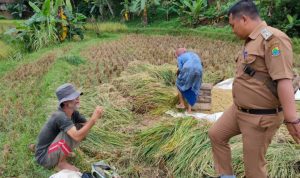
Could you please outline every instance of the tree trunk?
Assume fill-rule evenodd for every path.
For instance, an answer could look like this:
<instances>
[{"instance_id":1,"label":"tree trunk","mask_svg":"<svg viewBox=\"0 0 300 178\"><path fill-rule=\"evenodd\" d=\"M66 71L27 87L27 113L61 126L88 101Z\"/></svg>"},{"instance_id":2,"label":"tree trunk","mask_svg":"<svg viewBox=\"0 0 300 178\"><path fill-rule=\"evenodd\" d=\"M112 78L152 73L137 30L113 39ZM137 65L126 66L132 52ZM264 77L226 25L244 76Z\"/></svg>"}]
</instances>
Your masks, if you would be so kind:
<instances>
[{"instance_id":1,"label":"tree trunk","mask_svg":"<svg viewBox=\"0 0 300 178\"><path fill-rule=\"evenodd\" d=\"M148 24L148 19L147 12L147 8L145 7L143 11L143 22L144 26L147 26Z\"/></svg>"}]
</instances>

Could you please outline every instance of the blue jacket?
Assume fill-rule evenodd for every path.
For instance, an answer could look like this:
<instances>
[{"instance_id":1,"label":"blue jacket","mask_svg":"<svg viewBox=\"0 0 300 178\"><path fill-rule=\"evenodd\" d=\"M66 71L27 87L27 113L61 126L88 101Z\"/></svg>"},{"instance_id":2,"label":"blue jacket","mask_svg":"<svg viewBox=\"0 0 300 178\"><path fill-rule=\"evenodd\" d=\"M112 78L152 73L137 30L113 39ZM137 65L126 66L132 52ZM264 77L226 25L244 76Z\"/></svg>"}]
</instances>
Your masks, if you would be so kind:
<instances>
[{"instance_id":1,"label":"blue jacket","mask_svg":"<svg viewBox=\"0 0 300 178\"><path fill-rule=\"evenodd\" d=\"M201 59L196 53L192 52L186 52L182 54L177 58L178 62L178 69L180 73L179 74L177 78L176 84L178 89L182 92L183 92L190 89L193 91L196 96L198 96L202 82L202 75L203 67L202 69Z\"/></svg>"}]
</instances>

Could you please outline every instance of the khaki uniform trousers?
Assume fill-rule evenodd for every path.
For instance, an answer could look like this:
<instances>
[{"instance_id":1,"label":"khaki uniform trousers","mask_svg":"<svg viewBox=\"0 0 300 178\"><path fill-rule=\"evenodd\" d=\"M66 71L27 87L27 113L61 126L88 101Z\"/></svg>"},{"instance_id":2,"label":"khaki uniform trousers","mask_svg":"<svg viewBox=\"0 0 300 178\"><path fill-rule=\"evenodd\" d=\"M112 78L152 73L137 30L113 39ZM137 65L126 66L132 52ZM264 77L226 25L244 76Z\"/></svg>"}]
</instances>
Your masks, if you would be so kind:
<instances>
[{"instance_id":1,"label":"khaki uniform trousers","mask_svg":"<svg viewBox=\"0 0 300 178\"><path fill-rule=\"evenodd\" d=\"M243 150L243 155L245 168L245 172L246 178L267 178L267 170L265 156L268 147L271 142L273 137L283 121L283 112L275 114L267 115L257 115L245 113L238 110L237 106L233 104L230 108L225 111L223 115L219 119L209 130L209 136L211 141L214 160L215 168L218 174L223 175L232 175L233 173L231 155L231 151L230 147L228 143L230 138L237 135L242 134Z\"/></svg>"}]
</instances>

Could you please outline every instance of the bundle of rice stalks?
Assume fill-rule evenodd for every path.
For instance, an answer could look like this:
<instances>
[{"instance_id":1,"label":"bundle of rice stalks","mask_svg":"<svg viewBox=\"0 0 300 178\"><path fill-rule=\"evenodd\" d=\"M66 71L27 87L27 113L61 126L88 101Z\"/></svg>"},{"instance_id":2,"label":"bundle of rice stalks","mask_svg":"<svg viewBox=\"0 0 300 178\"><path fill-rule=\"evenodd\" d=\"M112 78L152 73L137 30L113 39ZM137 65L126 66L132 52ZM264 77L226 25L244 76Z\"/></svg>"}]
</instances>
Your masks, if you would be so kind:
<instances>
[{"instance_id":1,"label":"bundle of rice stalks","mask_svg":"<svg viewBox=\"0 0 300 178\"><path fill-rule=\"evenodd\" d=\"M197 120L189 118L183 118L185 119L180 119L173 122L163 123L142 132L137 138L138 138L135 144L137 147L137 156L140 160L148 162L152 165L157 165L162 158L171 172L176 177L202 177L205 172L208 175L213 175L212 158L210 147L210 143L207 134L208 127L210 124L204 121L202 126L199 125Z\"/></svg>"},{"instance_id":2,"label":"bundle of rice stalks","mask_svg":"<svg viewBox=\"0 0 300 178\"><path fill-rule=\"evenodd\" d=\"M213 157L212 157L210 141L208 137L208 130L211 125L212 124L205 121L199 121L188 118L181 119L178 119L172 123L170 122L160 124L154 127L141 132L137 137L138 138L135 143L137 151L137 156L139 161L143 161L153 166L157 165L163 160L171 172L175 177L203 177L204 175L215 176L215 172L213 166ZM274 142L270 146L267 153L266 158L268 162L269 177L295 177L299 176L299 172L300 150L295 149L294 146L287 143L278 143ZM241 137L239 136L231 139L230 143L231 145L233 161L233 166L235 174L240 177L244 176L243 155L243 150Z\"/></svg>"},{"instance_id":3,"label":"bundle of rice stalks","mask_svg":"<svg viewBox=\"0 0 300 178\"><path fill-rule=\"evenodd\" d=\"M151 64L140 61L133 61L128 64L128 67L127 72L131 74L133 74L145 72L149 73L151 77L156 79L161 82L162 82L167 86L175 86L176 78L176 74L177 68L173 65L168 64L164 64L159 66L155 65L151 65Z\"/></svg>"},{"instance_id":4,"label":"bundle of rice stalks","mask_svg":"<svg viewBox=\"0 0 300 178\"><path fill-rule=\"evenodd\" d=\"M113 86L108 84L104 84L99 87L93 87L87 90L84 90L84 94L81 98L81 103L82 107L81 111L87 115L91 116L94 110L97 105L103 106L105 111L103 116L96 124L92 129L86 139L80 147L89 162L105 160L123 171L119 172L127 171L127 166L131 164L130 153L127 149L131 147L125 147L131 145L132 137L132 125L135 123L134 118L131 112L128 108L128 104L120 94Z\"/></svg>"},{"instance_id":5,"label":"bundle of rice stalks","mask_svg":"<svg viewBox=\"0 0 300 178\"><path fill-rule=\"evenodd\" d=\"M124 134L112 131L108 131L100 127L95 126L93 128L88 136L84 142L81 147L84 148L90 152L110 151L121 148L124 148L125 145L129 143L128 142L129 137Z\"/></svg>"},{"instance_id":6,"label":"bundle of rice stalks","mask_svg":"<svg viewBox=\"0 0 300 178\"><path fill-rule=\"evenodd\" d=\"M137 148L136 150L137 156L137 160L149 163L154 165L158 163L160 159L158 156L158 153L162 147L172 136L174 133L174 123L170 122L163 122L165 123L160 123L153 127L145 130L140 133L136 136L135 143L134 143Z\"/></svg>"},{"instance_id":7,"label":"bundle of rice stalks","mask_svg":"<svg viewBox=\"0 0 300 178\"><path fill-rule=\"evenodd\" d=\"M129 67L128 72L122 73L122 77L118 78L113 81L113 84L122 92L124 96L129 96L132 101L133 109L136 112L142 114L149 112L153 114L159 114L163 113L175 105L176 101L177 101L175 88L171 87L165 85L166 81L158 78L157 76L162 76L157 73L155 77L144 70L144 72L139 72L141 68L146 69L148 66L141 66L138 68L132 69L134 68ZM137 72L137 74L131 74Z\"/></svg>"},{"instance_id":8,"label":"bundle of rice stalks","mask_svg":"<svg viewBox=\"0 0 300 178\"><path fill-rule=\"evenodd\" d=\"M105 86L90 88L89 90L85 90L84 93L85 93L81 100L82 104L82 112L89 116L91 116L94 110L97 105L104 107L104 114L102 118L98 121L97 126L103 129L114 131L119 130L117 131L122 131L126 130L126 125L130 124L134 119L132 114L127 105L127 101L123 101L123 104L121 104L122 100L126 100L110 85L103 85ZM121 102L117 104L113 102Z\"/></svg>"},{"instance_id":9,"label":"bundle of rice stalks","mask_svg":"<svg viewBox=\"0 0 300 178\"><path fill-rule=\"evenodd\" d=\"M177 141L179 143L175 150L175 154L174 159L170 160L169 164L172 169L173 173L178 177L182 177L185 175L189 175L186 177L203 177L203 175L207 175L214 176L213 161L212 157L210 141L208 137L208 128L212 125L205 121L198 123L199 122L194 120L192 121L186 121L186 124L193 122L193 123L188 130L181 130L182 134L184 134L182 138Z\"/></svg>"},{"instance_id":10,"label":"bundle of rice stalks","mask_svg":"<svg viewBox=\"0 0 300 178\"><path fill-rule=\"evenodd\" d=\"M266 158L268 162L269 177L288 177L292 178L300 176L300 150L295 148L293 145L285 143L286 144L274 143L270 145L270 146L267 153Z\"/></svg>"}]
</instances>

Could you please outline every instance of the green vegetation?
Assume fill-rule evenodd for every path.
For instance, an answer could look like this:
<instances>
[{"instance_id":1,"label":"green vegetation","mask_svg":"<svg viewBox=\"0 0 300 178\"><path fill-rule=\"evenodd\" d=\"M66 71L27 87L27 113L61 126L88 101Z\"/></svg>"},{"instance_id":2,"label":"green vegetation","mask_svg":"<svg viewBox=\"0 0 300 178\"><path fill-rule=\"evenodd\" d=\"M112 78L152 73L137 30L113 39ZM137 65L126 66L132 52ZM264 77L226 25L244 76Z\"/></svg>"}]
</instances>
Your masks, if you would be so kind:
<instances>
[{"instance_id":1,"label":"green vegetation","mask_svg":"<svg viewBox=\"0 0 300 178\"><path fill-rule=\"evenodd\" d=\"M81 39L83 39L82 22L85 18L85 16L79 13L73 14L72 6L70 0L63 1L57 0L53 4L52 0L46 0L43 4L41 9L35 3L29 2L30 7L33 9L35 14L29 19L15 28L10 30L9 33L16 36L16 38L21 40L24 44L26 49L29 51L36 51L44 47L49 47L47 46L53 45L65 40L67 36L71 40L75 35L79 35Z\"/></svg>"},{"instance_id":2,"label":"green vegetation","mask_svg":"<svg viewBox=\"0 0 300 178\"><path fill-rule=\"evenodd\" d=\"M114 32L112 33L119 32L126 32L128 29L128 27L124 24L113 22L105 22L103 23L89 23L85 25L85 29L90 30L99 34L107 32Z\"/></svg>"},{"instance_id":3,"label":"green vegetation","mask_svg":"<svg viewBox=\"0 0 300 178\"><path fill-rule=\"evenodd\" d=\"M117 168L122 177L193 177L214 176L211 148L207 133L211 123L190 118L169 118L164 113L173 108L177 101L175 84L176 60L174 56L174 48L183 47L200 54L205 71L203 78L204 82L215 83L234 76L235 56L243 42L235 37L227 23L226 11L235 1L179 0L124 0L120 1L93 0L75 1L65 0L22 0L8 6L9 11L17 18L22 20L0 20L0 88L1 92L0 105L0 177L48 177L55 171L45 169L36 164L34 156L26 146L35 142L39 132L48 117L57 107L57 101L54 92L59 85L70 81L83 91L80 110L86 117L90 117L96 105L102 105L105 110L104 118L100 119L76 152L77 157L70 160L83 171L90 171L90 164L100 160L104 160ZM295 71L300 71L300 51L298 5L295 0L288 3L283 0L275 1L256 1L262 15L270 25L278 27L293 37L295 64ZM299 150L294 144L286 129L281 127L274 139L267 154L268 166L270 177L285 177L290 178L299 177ZM231 140L234 170L238 176L243 177L242 142L240 137L236 137ZM214 108L213 111L225 110L222 104L225 95L220 91L214 94L220 108ZM233 101L225 97L224 106ZM296 108L300 110L299 101Z\"/></svg>"}]
</instances>

